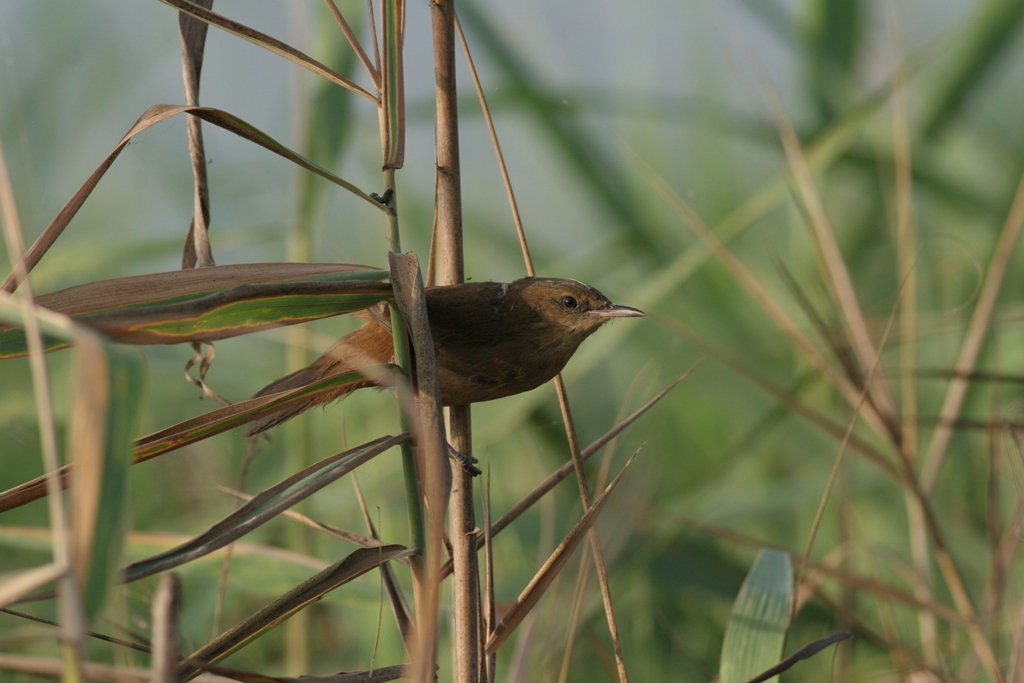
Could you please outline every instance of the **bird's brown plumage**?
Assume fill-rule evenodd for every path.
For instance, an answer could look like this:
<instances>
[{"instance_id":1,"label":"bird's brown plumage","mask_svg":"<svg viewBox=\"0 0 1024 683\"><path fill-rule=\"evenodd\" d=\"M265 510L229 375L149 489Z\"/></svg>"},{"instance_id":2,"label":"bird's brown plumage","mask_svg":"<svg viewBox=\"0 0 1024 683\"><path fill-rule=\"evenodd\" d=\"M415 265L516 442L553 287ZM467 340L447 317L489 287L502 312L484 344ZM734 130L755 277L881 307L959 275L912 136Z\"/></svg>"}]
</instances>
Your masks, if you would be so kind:
<instances>
[{"instance_id":1,"label":"bird's brown plumage","mask_svg":"<svg viewBox=\"0 0 1024 683\"><path fill-rule=\"evenodd\" d=\"M574 280L530 277L507 283L480 282L426 289L427 313L438 358L438 373L444 405L462 405L496 399L527 391L546 382L559 373L584 340L611 318L643 316L637 309L615 305L594 288ZM382 306L357 314L365 320L362 326L341 338L311 364L264 387L256 397L294 389L324 378L393 362L392 334L386 308ZM262 432L314 406L333 401L374 382L368 380L285 407L253 422L246 431L247 436Z\"/></svg>"}]
</instances>

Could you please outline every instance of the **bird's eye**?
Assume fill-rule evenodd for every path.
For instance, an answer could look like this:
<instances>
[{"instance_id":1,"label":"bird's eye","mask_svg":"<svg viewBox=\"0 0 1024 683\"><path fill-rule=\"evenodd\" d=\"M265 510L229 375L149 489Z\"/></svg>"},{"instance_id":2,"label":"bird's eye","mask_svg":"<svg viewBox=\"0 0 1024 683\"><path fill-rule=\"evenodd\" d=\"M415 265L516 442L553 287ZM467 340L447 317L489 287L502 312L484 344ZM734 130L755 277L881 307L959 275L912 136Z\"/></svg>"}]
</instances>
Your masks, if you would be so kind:
<instances>
[{"instance_id":1,"label":"bird's eye","mask_svg":"<svg viewBox=\"0 0 1024 683\"><path fill-rule=\"evenodd\" d=\"M578 302L576 298L572 296L566 296L562 297L561 301L562 305L567 309L571 310L575 310L578 306Z\"/></svg>"}]
</instances>

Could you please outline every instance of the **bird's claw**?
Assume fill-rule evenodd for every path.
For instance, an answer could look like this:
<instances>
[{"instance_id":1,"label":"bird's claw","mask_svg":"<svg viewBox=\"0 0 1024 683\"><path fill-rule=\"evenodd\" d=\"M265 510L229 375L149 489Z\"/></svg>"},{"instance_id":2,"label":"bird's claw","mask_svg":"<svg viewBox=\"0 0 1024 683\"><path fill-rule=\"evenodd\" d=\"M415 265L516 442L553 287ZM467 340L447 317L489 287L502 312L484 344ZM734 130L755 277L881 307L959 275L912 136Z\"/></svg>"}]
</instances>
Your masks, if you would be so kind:
<instances>
[{"instance_id":1,"label":"bird's claw","mask_svg":"<svg viewBox=\"0 0 1024 683\"><path fill-rule=\"evenodd\" d=\"M387 189L381 196L374 192L369 193L369 197L383 206L389 206L394 193L394 189Z\"/></svg>"},{"instance_id":2,"label":"bird's claw","mask_svg":"<svg viewBox=\"0 0 1024 683\"><path fill-rule=\"evenodd\" d=\"M448 444L449 457L459 463L463 470L473 476L479 476L483 471L476 465L479 461L473 456L458 451Z\"/></svg>"}]
</instances>

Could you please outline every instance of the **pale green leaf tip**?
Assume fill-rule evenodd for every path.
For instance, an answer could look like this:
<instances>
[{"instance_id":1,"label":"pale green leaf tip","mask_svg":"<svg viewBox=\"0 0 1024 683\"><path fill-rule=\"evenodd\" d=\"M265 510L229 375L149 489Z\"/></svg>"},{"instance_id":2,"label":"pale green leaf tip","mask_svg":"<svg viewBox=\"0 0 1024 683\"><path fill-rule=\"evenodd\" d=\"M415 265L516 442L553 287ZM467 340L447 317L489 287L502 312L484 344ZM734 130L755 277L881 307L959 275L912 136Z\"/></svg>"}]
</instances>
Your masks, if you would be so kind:
<instances>
[{"instance_id":1,"label":"pale green leaf tip","mask_svg":"<svg viewBox=\"0 0 1024 683\"><path fill-rule=\"evenodd\" d=\"M788 553L763 548L741 587L723 641L720 669L721 683L743 683L772 667L782 659L793 592L793 573Z\"/></svg>"}]
</instances>

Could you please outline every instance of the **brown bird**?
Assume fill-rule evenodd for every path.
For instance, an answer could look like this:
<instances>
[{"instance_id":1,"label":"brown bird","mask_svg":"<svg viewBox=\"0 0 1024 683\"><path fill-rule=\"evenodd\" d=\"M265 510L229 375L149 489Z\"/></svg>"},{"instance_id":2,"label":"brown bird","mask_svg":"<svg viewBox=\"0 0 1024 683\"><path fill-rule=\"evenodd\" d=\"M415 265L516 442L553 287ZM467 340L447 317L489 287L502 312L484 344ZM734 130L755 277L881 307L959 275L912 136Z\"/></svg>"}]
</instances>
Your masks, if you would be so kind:
<instances>
[{"instance_id":1,"label":"brown bird","mask_svg":"<svg viewBox=\"0 0 1024 683\"><path fill-rule=\"evenodd\" d=\"M510 283L483 282L426 288L427 311L438 360L438 371L443 405L463 405L501 398L534 389L559 373L583 341L612 318L645 316L639 309L614 304L594 288L575 280L529 277ZM308 366L265 386L256 397L294 389L328 377L393 362L393 341L387 306L381 305L355 315L365 319L363 325L340 339ZM339 399L359 388L375 385L370 379L290 405L250 423L245 435L254 435L279 424L315 406Z\"/></svg>"}]
</instances>

